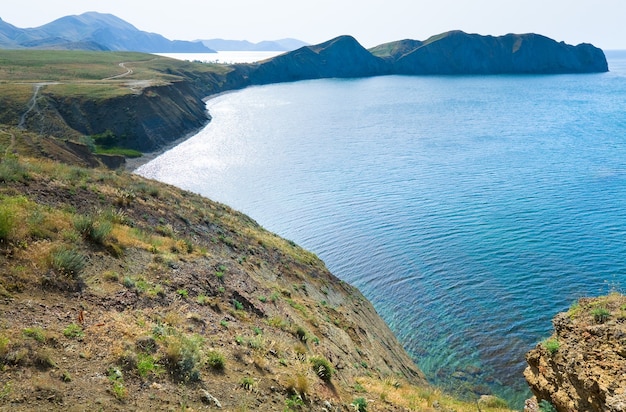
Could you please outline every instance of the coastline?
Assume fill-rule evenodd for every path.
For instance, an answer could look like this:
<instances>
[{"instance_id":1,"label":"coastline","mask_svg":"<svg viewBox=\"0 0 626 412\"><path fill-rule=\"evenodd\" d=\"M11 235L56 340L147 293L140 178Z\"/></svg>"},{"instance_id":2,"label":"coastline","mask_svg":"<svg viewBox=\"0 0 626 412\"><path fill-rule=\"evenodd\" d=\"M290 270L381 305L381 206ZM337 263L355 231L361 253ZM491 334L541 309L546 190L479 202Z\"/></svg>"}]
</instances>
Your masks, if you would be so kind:
<instances>
[{"instance_id":1,"label":"coastline","mask_svg":"<svg viewBox=\"0 0 626 412\"><path fill-rule=\"evenodd\" d=\"M126 158L125 163L124 170L133 173L140 167L148 163L161 155L177 146L197 134L206 127L211 122L212 117L205 105L205 109L209 119L200 127L195 129L172 141L166 145L154 151L142 153L142 157L132 158ZM206 104L210 100L225 94L231 93L236 90L227 90L206 96L202 101Z\"/></svg>"}]
</instances>

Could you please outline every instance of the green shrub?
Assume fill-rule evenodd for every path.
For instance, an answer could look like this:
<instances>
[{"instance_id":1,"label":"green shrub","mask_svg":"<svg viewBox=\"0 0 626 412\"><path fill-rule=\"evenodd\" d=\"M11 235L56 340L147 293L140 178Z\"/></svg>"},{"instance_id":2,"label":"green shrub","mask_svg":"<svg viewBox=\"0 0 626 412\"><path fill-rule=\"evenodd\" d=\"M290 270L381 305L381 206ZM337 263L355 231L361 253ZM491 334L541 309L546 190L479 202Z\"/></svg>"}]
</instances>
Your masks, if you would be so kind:
<instances>
[{"instance_id":1,"label":"green shrub","mask_svg":"<svg viewBox=\"0 0 626 412\"><path fill-rule=\"evenodd\" d=\"M295 336L300 340L304 342L308 341L307 340L307 335L306 331L303 327L299 326L297 326L294 332Z\"/></svg>"},{"instance_id":2,"label":"green shrub","mask_svg":"<svg viewBox=\"0 0 626 412\"><path fill-rule=\"evenodd\" d=\"M113 367L108 369L108 378L112 385L112 391L114 395L118 400L122 401L126 398L128 394L127 390L124 385L123 375L120 369Z\"/></svg>"},{"instance_id":3,"label":"green shrub","mask_svg":"<svg viewBox=\"0 0 626 412\"><path fill-rule=\"evenodd\" d=\"M0 160L0 181L5 183L17 181L23 181L28 179L28 172L25 166L19 162L17 157L13 156L6 156Z\"/></svg>"},{"instance_id":4,"label":"green shrub","mask_svg":"<svg viewBox=\"0 0 626 412\"><path fill-rule=\"evenodd\" d=\"M322 357L312 357L310 360L313 369L320 379L326 382L330 382L332 376L334 371L330 364L328 360Z\"/></svg>"},{"instance_id":5,"label":"green shrub","mask_svg":"<svg viewBox=\"0 0 626 412\"><path fill-rule=\"evenodd\" d=\"M593 309L591 313L596 323L601 324L607 321L611 314L610 313L606 308L602 307L597 307Z\"/></svg>"},{"instance_id":6,"label":"green shrub","mask_svg":"<svg viewBox=\"0 0 626 412\"><path fill-rule=\"evenodd\" d=\"M557 409L548 401L544 399L539 403L539 410L542 412L557 412Z\"/></svg>"},{"instance_id":7,"label":"green shrub","mask_svg":"<svg viewBox=\"0 0 626 412\"><path fill-rule=\"evenodd\" d=\"M241 379L240 383L241 387L247 390L251 390L254 388L255 384L255 382L253 378L249 377L245 377Z\"/></svg>"},{"instance_id":8,"label":"green shrub","mask_svg":"<svg viewBox=\"0 0 626 412\"><path fill-rule=\"evenodd\" d=\"M173 378L180 381L189 382L197 381L201 378L198 368L201 363L201 348L204 341L202 337L196 335L189 337L182 335L174 335L167 338L165 342L165 361Z\"/></svg>"},{"instance_id":9,"label":"green shrub","mask_svg":"<svg viewBox=\"0 0 626 412\"><path fill-rule=\"evenodd\" d=\"M244 308L243 304L236 299L233 299L233 305L236 310L243 310Z\"/></svg>"},{"instance_id":10,"label":"green shrub","mask_svg":"<svg viewBox=\"0 0 626 412\"><path fill-rule=\"evenodd\" d=\"M354 400L351 404L357 412L366 412L367 410L367 401L364 397L360 397L355 399Z\"/></svg>"},{"instance_id":11,"label":"green shrub","mask_svg":"<svg viewBox=\"0 0 626 412\"><path fill-rule=\"evenodd\" d=\"M77 278L85 267L86 263L84 255L75 249L67 248L62 248L52 252L51 257L51 267L64 274L72 277Z\"/></svg>"},{"instance_id":12,"label":"green shrub","mask_svg":"<svg viewBox=\"0 0 626 412\"><path fill-rule=\"evenodd\" d=\"M37 341L38 342L43 343L47 340L46 339L45 333L43 329L39 327L29 327L31 328L26 328L21 332L25 335L23 336L29 337Z\"/></svg>"},{"instance_id":13,"label":"green shrub","mask_svg":"<svg viewBox=\"0 0 626 412\"><path fill-rule=\"evenodd\" d=\"M560 345L559 341L555 338L548 338L542 342L542 346L552 355L554 355L559 349Z\"/></svg>"},{"instance_id":14,"label":"green shrub","mask_svg":"<svg viewBox=\"0 0 626 412\"><path fill-rule=\"evenodd\" d=\"M85 335L83 330L81 326L74 323L72 323L66 327L63 331L64 336L68 338L72 338L79 339L83 338Z\"/></svg>"},{"instance_id":15,"label":"green shrub","mask_svg":"<svg viewBox=\"0 0 626 412\"><path fill-rule=\"evenodd\" d=\"M206 362L208 366L215 370L223 370L225 366L225 363L224 356L220 353L216 351L210 351L207 353L207 357Z\"/></svg>"},{"instance_id":16,"label":"green shrub","mask_svg":"<svg viewBox=\"0 0 626 412\"><path fill-rule=\"evenodd\" d=\"M101 245L105 243L111 233L113 226L111 222L99 216L91 215L77 215L73 221L75 229L86 239Z\"/></svg>"},{"instance_id":17,"label":"green shrub","mask_svg":"<svg viewBox=\"0 0 626 412\"><path fill-rule=\"evenodd\" d=\"M153 373L158 375L162 371L156 360L152 355L144 353L139 353L137 359L137 370L139 375L143 378L147 377L148 375Z\"/></svg>"},{"instance_id":18,"label":"green shrub","mask_svg":"<svg viewBox=\"0 0 626 412\"><path fill-rule=\"evenodd\" d=\"M3 204L0 207L0 240L8 240L12 232L15 225L15 214L12 208L7 207L7 205Z\"/></svg>"},{"instance_id":19,"label":"green shrub","mask_svg":"<svg viewBox=\"0 0 626 412\"><path fill-rule=\"evenodd\" d=\"M305 406L305 404L301 397L297 395L292 395L291 397L286 399L285 401L286 411L300 410L301 408Z\"/></svg>"}]
</instances>

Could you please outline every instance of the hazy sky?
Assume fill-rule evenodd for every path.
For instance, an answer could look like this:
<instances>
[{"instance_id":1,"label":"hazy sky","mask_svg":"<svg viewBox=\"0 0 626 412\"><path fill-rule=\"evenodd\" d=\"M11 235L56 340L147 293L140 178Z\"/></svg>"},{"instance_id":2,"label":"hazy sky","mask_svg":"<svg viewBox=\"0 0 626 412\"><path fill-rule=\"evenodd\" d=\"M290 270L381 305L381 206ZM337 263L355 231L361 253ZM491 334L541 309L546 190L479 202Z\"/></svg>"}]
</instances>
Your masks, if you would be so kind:
<instances>
[{"instance_id":1,"label":"hazy sky","mask_svg":"<svg viewBox=\"0 0 626 412\"><path fill-rule=\"evenodd\" d=\"M170 39L189 40L219 38L258 41L291 37L315 44L346 33L354 36L362 45L369 47L386 42L407 38L422 40L445 31L459 29L471 33L499 35L510 33L534 32L571 44L588 42L604 49L626 49L626 0L620 0L396 0L320 0L314 1L276 0L131 0L18 0L5 3L0 10L0 18L18 27L36 27L63 16L91 11L114 14L142 30L161 34Z\"/></svg>"}]
</instances>

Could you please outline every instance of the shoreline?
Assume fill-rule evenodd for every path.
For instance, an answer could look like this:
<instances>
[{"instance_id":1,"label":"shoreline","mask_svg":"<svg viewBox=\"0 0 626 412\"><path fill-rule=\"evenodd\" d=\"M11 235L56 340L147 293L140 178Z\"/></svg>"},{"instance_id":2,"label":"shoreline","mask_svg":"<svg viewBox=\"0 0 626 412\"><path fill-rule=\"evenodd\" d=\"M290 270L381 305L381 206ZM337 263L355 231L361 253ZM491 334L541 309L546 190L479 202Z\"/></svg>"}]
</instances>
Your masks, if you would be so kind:
<instances>
[{"instance_id":1,"label":"shoreline","mask_svg":"<svg viewBox=\"0 0 626 412\"><path fill-rule=\"evenodd\" d=\"M205 104L205 110L208 116L207 121L200 127L187 133L181 137L177 138L166 145L150 152L142 152L142 156L135 158L126 158L125 163L124 170L133 173L139 168L153 160L159 156L172 149L187 140L196 135L202 130L207 127L212 120L212 116L206 108L206 103L210 100L218 97L222 95L230 93L237 90L228 90L209 95L202 99Z\"/></svg>"}]
</instances>

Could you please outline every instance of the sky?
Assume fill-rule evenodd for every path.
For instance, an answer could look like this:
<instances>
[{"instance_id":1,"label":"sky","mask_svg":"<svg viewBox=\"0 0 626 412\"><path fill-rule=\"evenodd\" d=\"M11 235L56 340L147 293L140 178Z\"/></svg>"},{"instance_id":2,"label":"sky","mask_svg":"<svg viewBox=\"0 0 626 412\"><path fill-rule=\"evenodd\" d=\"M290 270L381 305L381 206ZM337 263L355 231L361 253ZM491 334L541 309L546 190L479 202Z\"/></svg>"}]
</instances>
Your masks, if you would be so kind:
<instances>
[{"instance_id":1,"label":"sky","mask_svg":"<svg viewBox=\"0 0 626 412\"><path fill-rule=\"evenodd\" d=\"M286 0L63 0L20 0L7 2L0 9L0 18L20 28L37 27L61 17L91 11L113 14L142 30L161 34L171 40L224 39L257 41L295 38L314 45L343 34L353 35L365 48L391 41L409 38L419 40L450 30L458 30L486 35L501 35L509 33L538 33L570 44L591 43L606 50L626 48L626 0L618 0L378 0L324 0L308 1Z\"/></svg>"}]
</instances>

